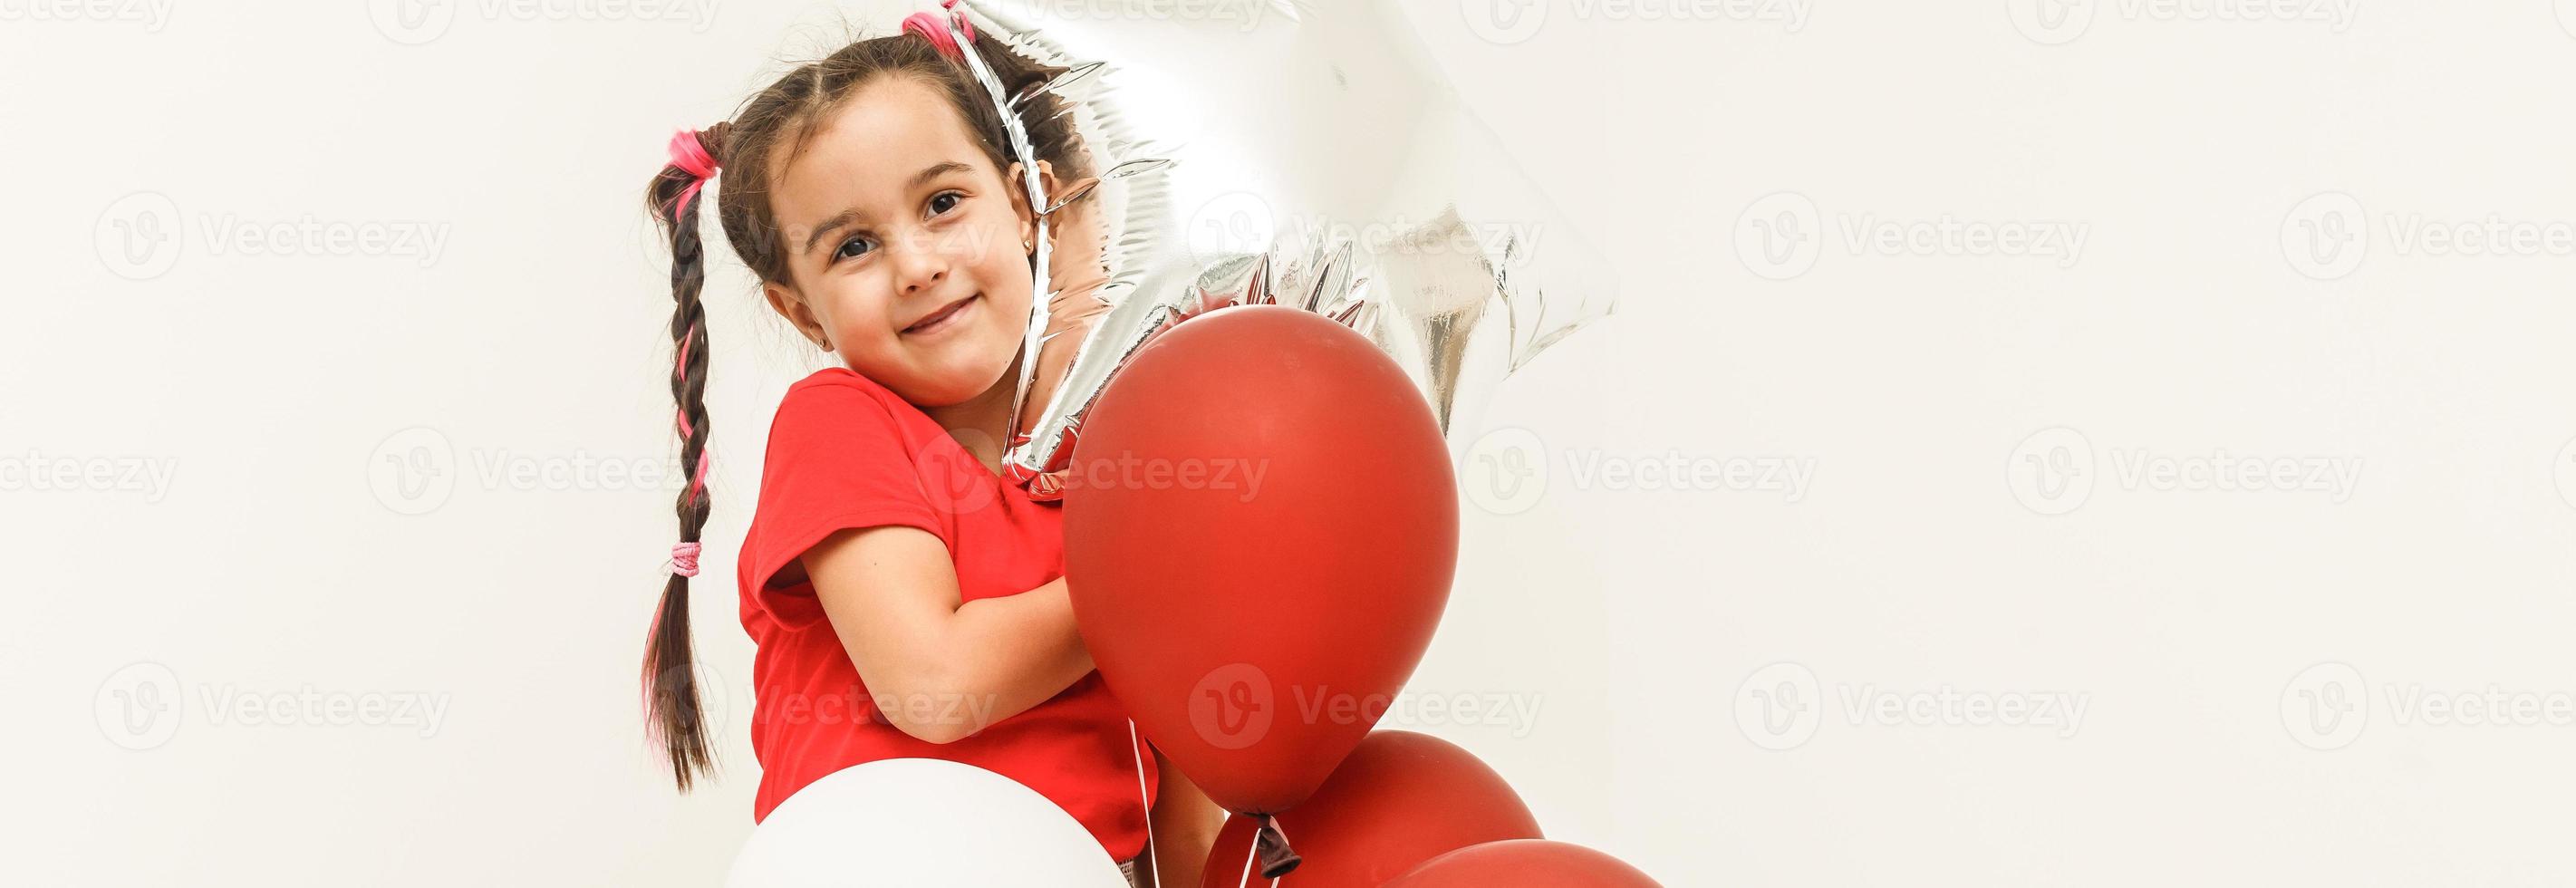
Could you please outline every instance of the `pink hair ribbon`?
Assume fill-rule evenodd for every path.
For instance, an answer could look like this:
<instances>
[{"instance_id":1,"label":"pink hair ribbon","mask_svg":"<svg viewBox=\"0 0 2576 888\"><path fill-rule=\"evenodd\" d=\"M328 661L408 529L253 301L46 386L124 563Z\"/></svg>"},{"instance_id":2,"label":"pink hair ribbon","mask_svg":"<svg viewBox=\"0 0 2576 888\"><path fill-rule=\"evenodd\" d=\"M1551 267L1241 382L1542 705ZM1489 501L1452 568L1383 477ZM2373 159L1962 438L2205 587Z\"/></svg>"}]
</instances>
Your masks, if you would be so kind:
<instances>
[{"instance_id":1,"label":"pink hair ribbon","mask_svg":"<svg viewBox=\"0 0 2576 888\"><path fill-rule=\"evenodd\" d=\"M672 207L672 215L675 220L688 202L695 198L706 181L715 175L719 167L718 163L705 148L695 130L684 128L674 134L668 145L669 163L692 177L692 181L681 194Z\"/></svg>"},{"instance_id":2,"label":"pink hair ribbon","mask_svg":"<svg viewBox=\"0 0 2576 888\"><path fill-rule=\"evenodd\" d=\"M952 18L958 32L971 42L977 34L971 24L961 13L945 16L931 12L919 12L907 17L902 24L902 30L920 34L931 41L943 54L953 59L962 58L962 50L947 27ZM942 10L952 10L957 0L943 0Z\"/></svg>"},{"instance_id":3,"label":"pink hair ribbon","mask_svg":"<svg viewBox=\"0 0 2576 888\"><path fill-rule=\"evenodd\" d=\"M700 328L693 324L687 337L683 338L677 352L675 363L675 376L684 374L691 344ZM694 436L694 430L684 411L680 411L675 414L682 438Z\"/></svg>"}]
</instances>

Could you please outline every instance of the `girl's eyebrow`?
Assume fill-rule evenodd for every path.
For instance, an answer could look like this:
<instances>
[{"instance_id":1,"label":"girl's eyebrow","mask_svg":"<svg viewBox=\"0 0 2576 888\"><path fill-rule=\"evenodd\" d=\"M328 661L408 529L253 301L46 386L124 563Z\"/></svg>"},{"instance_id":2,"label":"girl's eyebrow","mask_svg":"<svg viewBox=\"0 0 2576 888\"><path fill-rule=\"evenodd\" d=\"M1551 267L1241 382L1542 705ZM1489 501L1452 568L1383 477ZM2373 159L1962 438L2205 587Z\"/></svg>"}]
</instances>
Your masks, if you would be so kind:
<instances>
[{"instance_id":1,"label":"girl's eyebrow","mask_svg":"<svg viewBox=\"0 0 2576 888\"><path fill-rule=\"evenodd\" d=\"M856 207L844 210L821 223L813 229L800 252L809 254L827 234L855 223L860 215ZM915 190L944 174L971 171L972 167L962 162L950 160L936 163L915 174L905 185L905 190Z\"/></svg>"},{"instance_id":2,"label":"girl's eyebrow","mask_svg":"<svg viewBox=\"0 0 2576 888\"><path fill-rule=\"evenodd\" d=\"M907 190L916 189L928 183L939 176L947 173L972 171L967 163L951 160L934 164L915 174L906 186Z\"/></svg>"}]
</instances>

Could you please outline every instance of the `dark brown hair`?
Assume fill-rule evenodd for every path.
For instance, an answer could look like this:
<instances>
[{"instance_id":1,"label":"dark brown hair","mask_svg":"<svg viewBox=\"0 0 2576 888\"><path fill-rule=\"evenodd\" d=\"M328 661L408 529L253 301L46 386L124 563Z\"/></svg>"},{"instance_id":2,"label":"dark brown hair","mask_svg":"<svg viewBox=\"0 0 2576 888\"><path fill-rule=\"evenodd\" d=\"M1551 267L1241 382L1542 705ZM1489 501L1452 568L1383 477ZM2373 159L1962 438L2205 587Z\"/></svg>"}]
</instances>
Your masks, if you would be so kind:
<instances>
[{"instance_id":1,"label":"dark brown hair","mask_svg":"<svg viewBox=\"0 0 2576 888\"><path fill-rule=\"evenodd\" d=\"M717 203L721 226L738 257L764 282L789 284L788 267L769 195L778 171L800 151L818 123L861 87L887 76L912 76L938 88L969 126L997 172L1006 171L1013 157L1001 116L963 61L947 56L926 38L910 32L851 43L820 60L800 65L746 101L730 119L698 132L699 140L723 171ZM704 397L710 354L701 295L706 263L698 228L701 199L680 200L695 177L676 166L666 166L654 178L645 197L649 211L664 225L671 245L674 310L670 329L677 354L669 384L679 406L682 477L699 478L710 428ZM687 791L696 775L714 770L712 747L702 713L689 625L688 577L674 573L664 587L642 664L650 733L659 740L680 790ZM1018 110L1034 150L1065 182L1089 175L1090 164L1064 102L1054 95L1035 94ZM1010 96L1020 96L1066 71L1028 61L980 32L972 44ZM698 543L711 510L707 491L692 483L677 498L681 542Z\"/></svg>"}]
</instances>

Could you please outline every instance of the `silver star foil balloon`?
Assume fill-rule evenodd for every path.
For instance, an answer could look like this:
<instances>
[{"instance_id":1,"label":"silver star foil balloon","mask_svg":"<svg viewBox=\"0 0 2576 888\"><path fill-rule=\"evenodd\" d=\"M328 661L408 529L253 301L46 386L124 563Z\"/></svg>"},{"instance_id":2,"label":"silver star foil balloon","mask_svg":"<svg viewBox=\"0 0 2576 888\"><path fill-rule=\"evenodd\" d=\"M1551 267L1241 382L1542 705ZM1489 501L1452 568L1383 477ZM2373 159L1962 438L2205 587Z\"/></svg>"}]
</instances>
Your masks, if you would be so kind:
<instances>
[{"instance_id":1,"label":"silver star foil balloon","mask_svg":"<svg viewBox=\"0 0 2576 888\"><path fill-rule=\"evenodd\" d=\"M1032 173L1023 184L1034 206L1049 208L1040 235L1097 250L1099 266L1060 276L1098 282L1077 300L1050 286L1043 252L1005 469L1036 498L1054 498L1086 413L1132 355L1162 331L1206 311L1242 304L1280 304L1328 314L1371 338L1413 377L1455 447L1481 432L1472 419L1495 384L1581 325L1611 313L1618 292L1614 273L1516 167L1497 138L1459 103L1392 0L956 0L950 8L1018 55L1067 70L1037 90L1060 97L1098 171L1073 194L1046 196ZM1034 170L1020 121L1033 96L993 96L1014 123L1011 150ZM970 62L990 95L998 85L980 61Z\"/></svg>"}]
</instances>

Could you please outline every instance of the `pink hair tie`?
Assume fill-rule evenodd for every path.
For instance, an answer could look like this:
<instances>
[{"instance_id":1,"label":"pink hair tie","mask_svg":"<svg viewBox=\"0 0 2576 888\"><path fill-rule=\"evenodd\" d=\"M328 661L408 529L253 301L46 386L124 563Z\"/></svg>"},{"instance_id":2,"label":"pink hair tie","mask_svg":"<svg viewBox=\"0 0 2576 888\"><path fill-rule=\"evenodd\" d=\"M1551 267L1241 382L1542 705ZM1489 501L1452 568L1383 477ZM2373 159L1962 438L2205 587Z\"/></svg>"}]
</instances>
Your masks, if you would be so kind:
<instances>
[{"instance_id":1,"label":"pink hair tie","mask_svg":"<svg viewBox=\"0 0 2576 888\"><path fill-rule=\"evenodd\" d=\"M932 12L917 12L906 18L901 25L903 30L921 34L928 39L945 55L953 59L962 58L962 51L947 26L951 19L955 22L957 31L971 42L977 35L971 23L962 14L952 13L948 17ZM943 0L942 10L953 9L957 0Z\"/></svg>"},{"instance_id":2,"label":"pink hair tie","mask_svg":"<svg viewBox=\"0 0 2576 888\"><path fill-rule=\"evenodd\" d=\"M700 543L686 542L674 546L671 557L674 573L683 577L695 577L699 572L698 558L701 550Z\"/></svg>"},{"instance_id":3,"label":"pink hair tie","mask_svg":"<svg viewBox=\"0 0 2576 888\"><path fill-rule=\"evenodd\" d=\"M668 145L669 163L693 178L671 210L674 218L680 215L681 209L698 194L704 183L718 172L719 165L700 140L696 130L683 128L674 134Z\"/></svg>"}]
</instances>

